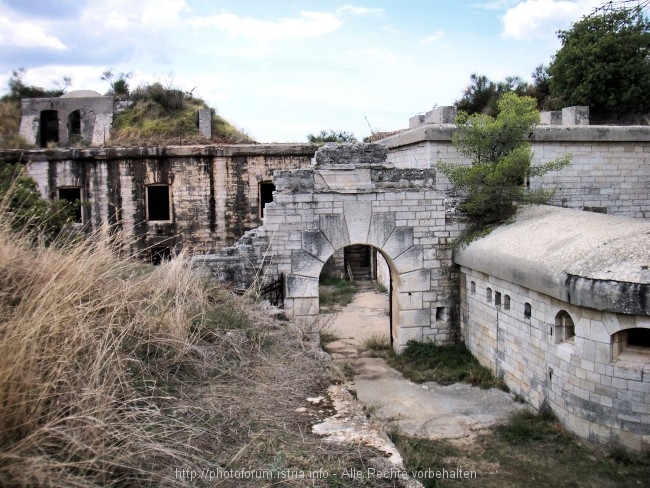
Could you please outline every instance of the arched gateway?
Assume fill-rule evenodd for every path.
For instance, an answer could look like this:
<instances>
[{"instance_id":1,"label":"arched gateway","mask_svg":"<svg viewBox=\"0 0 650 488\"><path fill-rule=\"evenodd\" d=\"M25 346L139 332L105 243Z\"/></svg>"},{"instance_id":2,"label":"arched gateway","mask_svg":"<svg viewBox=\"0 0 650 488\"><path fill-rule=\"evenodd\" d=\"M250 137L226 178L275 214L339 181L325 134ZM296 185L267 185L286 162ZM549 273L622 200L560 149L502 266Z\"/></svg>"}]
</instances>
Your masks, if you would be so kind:
<instances>
[{"instance_id":1,"label":"arched gateway","mask_svg":"<svg viewBox=\"0 0 650 488\"><path fill-rule=\"evenodd\" d=\"M319 276L326 261L338 250L350 245L361 244L375 247L387 261L391 276L391 318L394 346L398 351L411 339L448 343L455 339L453 324L456 306L454 290L458 287L458 274L452 266L450 244L458 232L458 224L446 208L445 194L435 189L435 171L431 169L398 169L386 161L386 148L376 144L338 144L324 146L316 154L313 168L288 171L276 171L272 177L275 188L273 200L265 205L263 226L247 233L234 248L226 251L226 256L211 258L208 263L219 278L249 285L262 269L264 276L271 278L283 274L285 278L285 308L287 316L308 324L316 324L319 311Z\"/></svg>"}]
</instances>

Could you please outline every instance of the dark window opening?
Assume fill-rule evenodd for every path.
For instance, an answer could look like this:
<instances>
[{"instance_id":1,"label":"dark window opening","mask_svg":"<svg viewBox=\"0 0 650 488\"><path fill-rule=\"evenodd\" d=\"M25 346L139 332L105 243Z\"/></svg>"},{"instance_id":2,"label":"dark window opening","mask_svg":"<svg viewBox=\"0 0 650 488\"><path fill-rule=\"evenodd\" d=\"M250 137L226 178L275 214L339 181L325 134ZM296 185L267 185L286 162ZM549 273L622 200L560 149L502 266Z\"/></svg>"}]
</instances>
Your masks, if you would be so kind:
<instances>
[{"instance_id":1,"label":"dark window opening","mask_svg":"<svg viewBox=\"0 0 650 488\"><path fill-rule=\"evenodd\" d=\"M59 200L66 201L74 207L74 213L73 215L76 223L82 223L81 203L81 188L77 187L72 187L70 188L58 188L58 196Z\"/></svg>"},{"instance_id":2,"label":"dark window opening","mask_svg":"<svg viewBox=\"0 0 650 488\"><path fill-rule=\"evenodd\" d=\"M170 187L167 185L149 185L147 188L147 221L167 221L171 220L170 215Z\"/></svg>"},{"instance_id":3,"label":"dark window opening","mask_svg":"<svg viewBox=\"0 0 650 488\"><path fill-rule=\"evenodd\" d=\"M575 335L575 328L574 323L570 315L566 311L562 310L556 314L554 331L552 335L554 335L556 344L566 341L572 340Z\"/></svg>"},{"instance_id":4,"label":"dark window opening","mask_svg":"<svg viewBox=\"0 0 650 488\"><path fill-rule=\"evenodd\" d=\"M632 328L620 331L612 335L611 340L611 346L612 358L615 360L620 358L631 361L639 361L642 368L645 363L649 361L650 353L650 329L644 328Z\"/></svg>"},{"instance_id":5,"label":"dark window opening","mask_svg":"<svg viewBox=\"0 0 650 488\"><path fill-rule=\"evenodd\" d=\"M477 294L476 293L476 284L473 280L470 287L471 293L473 295Z\"/></svg>"},{"instance_id":6,"label":"dark window opening","mask_svg":"<svg viewBox=\"0 0 650 488\"><path fill-rule=\"evenodd\" d=\"M640 328L628 329L628 336L627 338L628 342L628 346L634 346L639 347L650 348L650 329Z\"/></svg>"},{"instance_id":7,"label":"dark window opening","mask_svg":"<svg viewBox=\"0 0 650 488\"><path fill-rule=\"evenodd\" d=\"M271 182L261 182L259 185L259 215L261 219L264 215L264 209L267 203L273 202L273 193L275 190L275 185Z\"/></svg>"},{"instance_id":8,"label":"dark window opening","mask_svg":"<svg viewBox=\"0 0 650 488\"><path fill-rule=\"evenodd\" d=\"M500 307L501 305L501 294L500 292L496 292L495 295L495 306Z\"/></svg>"},{"instance_id":9,"label":"dark window opening","mask_svg":"<svg viewBox=\"0 0 650 488\"><path fill-rule=\"evenodd\" d=\"M45 110L40 112L40 147L46 148L49 143L59 144L59 130L58 111L54 110Z\"/></svg>"},{"instance_id":10,"label":"dark window opening","mask_svg":"<svg viewBox=\"0 0 650 488\"><path fill-rule=\"evenodd\" d=\"M530 319L532 314L531 304L529 303L525 303L524 308L524 318L526 319Z\"/></svg>"},{"instance_id":11,"label":"dark window opening","mask_svg":"<svg viewBox=\"0 0 650 488\"><path fill-rule=\"evenodd\" d=\"M78 135L77 136L81 135L81 115L80 110L75 110L69 114L69 132L70 136Z\"/></svg>"},{"instance_id":12,"label":"dark window opening","mask_svg":"<svg viewBox=\"0 0 650 488\"><path fill-rule=\"evenodd\" d=\"M505 295L504 298L504 309L506 310L510 310L510 297L509 295Z\"/></svg>"},{"instance_id":13,"label":"dark window opening","mask_svg":"<svg viewBox=\"0 0 650 488\"><path fill-rule=\"evenodd\" d=\"M156 266L161 264L165 261L171 260L171 251L169 247L153 247L151 250L151 263Z\"/></svg>"},{"instance_id":14,"label":"dark window opening","mask_svg":"<svg viewBox=\"0 0 650 488\"><path fill-rule=\"evenodd\" d=\"M486 291L486 298L488 302L491 302L492 300L492 289L488 287Z\"/></svg>"},{"instance_id":15,"label":"dark window opening","mask_svg":"<svg viewBox=\"0 0 650 488\"><path fill-rule=\"evenodd\" d=\"M445 312L445 307L437 307L436 310L436 321L440 321L444 320Z\"/></svg>"}]
</instances>

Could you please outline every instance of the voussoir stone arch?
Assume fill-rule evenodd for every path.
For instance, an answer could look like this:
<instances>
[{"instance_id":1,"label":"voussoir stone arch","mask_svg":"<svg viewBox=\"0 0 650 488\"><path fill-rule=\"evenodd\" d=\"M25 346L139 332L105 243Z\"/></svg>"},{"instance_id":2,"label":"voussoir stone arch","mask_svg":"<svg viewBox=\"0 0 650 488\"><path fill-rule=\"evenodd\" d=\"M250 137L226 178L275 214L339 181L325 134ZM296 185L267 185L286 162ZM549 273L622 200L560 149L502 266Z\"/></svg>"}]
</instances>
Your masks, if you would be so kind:
<instances>
[{"instance_id":1,"label":"voussoir stone arch","mask_svg":"<svg viewBox=\"0 0 650 488\"><path fill-rule=\"evenodd\" d=\"M351 245L368 245L378 250L389 265L392 287L391 302L394 346L399 352L409 340L431 340L437 343L452 343L458 335L454 328L459 272L452 262L451 244L460 231L460 225L450 207L446 194L436 189L436 175L433 169L400 169L386 162L386 147L376 144L328 144L317 150L313 167L289 171L275 171L272 177L275 188L272 202L266 204L262 226L246 234L232 250L226 250L224 257L210 258L214 276L233 276L238 286L243 287L262 276L273 278L284 275L285 296L284 303L286 316L317 330L319 308L318 287L319 276L327 260L337 251Z\"/></svg>"}]
</instances>

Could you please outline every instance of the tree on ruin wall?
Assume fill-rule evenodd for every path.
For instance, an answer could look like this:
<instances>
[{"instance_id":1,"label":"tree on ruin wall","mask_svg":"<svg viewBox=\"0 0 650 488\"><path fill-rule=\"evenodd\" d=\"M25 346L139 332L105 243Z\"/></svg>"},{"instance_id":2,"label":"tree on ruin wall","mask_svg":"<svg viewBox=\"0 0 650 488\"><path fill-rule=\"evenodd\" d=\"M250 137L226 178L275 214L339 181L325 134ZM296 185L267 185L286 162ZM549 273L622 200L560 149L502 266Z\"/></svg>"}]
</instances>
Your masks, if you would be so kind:
<instances>
[{"instance_id":1,"label":"tree on ruin wall","mask_svg":"<svg viewBox=\"0 0 650 488\"><path fill-rule=\"evenodd\" d=\"M560 169L570 163L571 155L566 155L544 164L536 166L531 165L533 154L532 145L526 140L539 120L539 113L536 109L536 99L529 97L522 97L510 92L502 95L498 102L498 115L494 117L484 114L459 113L456 119L456 130L453 136L453 142L460 154L471 161L470 166L438 161L436 168L446 175L456 190L461 191L465 198L459 208L468 224L466 233L462 236L462 240L470 240L483 234L495 225L504 222L514 214L519 203L546 203L554 195L552 190L528 190L526 183L530 177L543 175L549 171Z\"/></svg>"}]
</instances>

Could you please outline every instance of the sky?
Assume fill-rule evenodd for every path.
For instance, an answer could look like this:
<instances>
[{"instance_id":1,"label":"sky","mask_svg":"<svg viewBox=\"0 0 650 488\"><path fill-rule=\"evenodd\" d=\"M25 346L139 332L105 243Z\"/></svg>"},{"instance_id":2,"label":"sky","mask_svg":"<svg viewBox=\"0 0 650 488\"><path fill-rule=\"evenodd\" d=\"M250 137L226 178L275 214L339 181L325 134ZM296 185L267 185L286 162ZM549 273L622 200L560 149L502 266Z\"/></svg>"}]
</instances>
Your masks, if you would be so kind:
<instances>
[{"instance_id":1,"label":"sky","mask_svg":"<svg viewBox=\"0 0 650 488\"><path fill-rule=\"evenodd\" d=\"M555 34L603 4L605 0L303 0L0 0L0 94L5 93L13 69L26 68L25 83L50 88L66 75L73 79L69 90L90 89L104 94L110 87L101 77L104 71L131 73L130 86L159 81L164 85L178 87L204 99L216 112L259 142L306 142L308 134L328 130L352 132L360 140L368 134L408 128L408 118L438 106L451 105L460 98L473 73L485 75L494 82L516 74L529 82L536 65L548 64L561 45Z\"/></svg>"}]
</instances>

